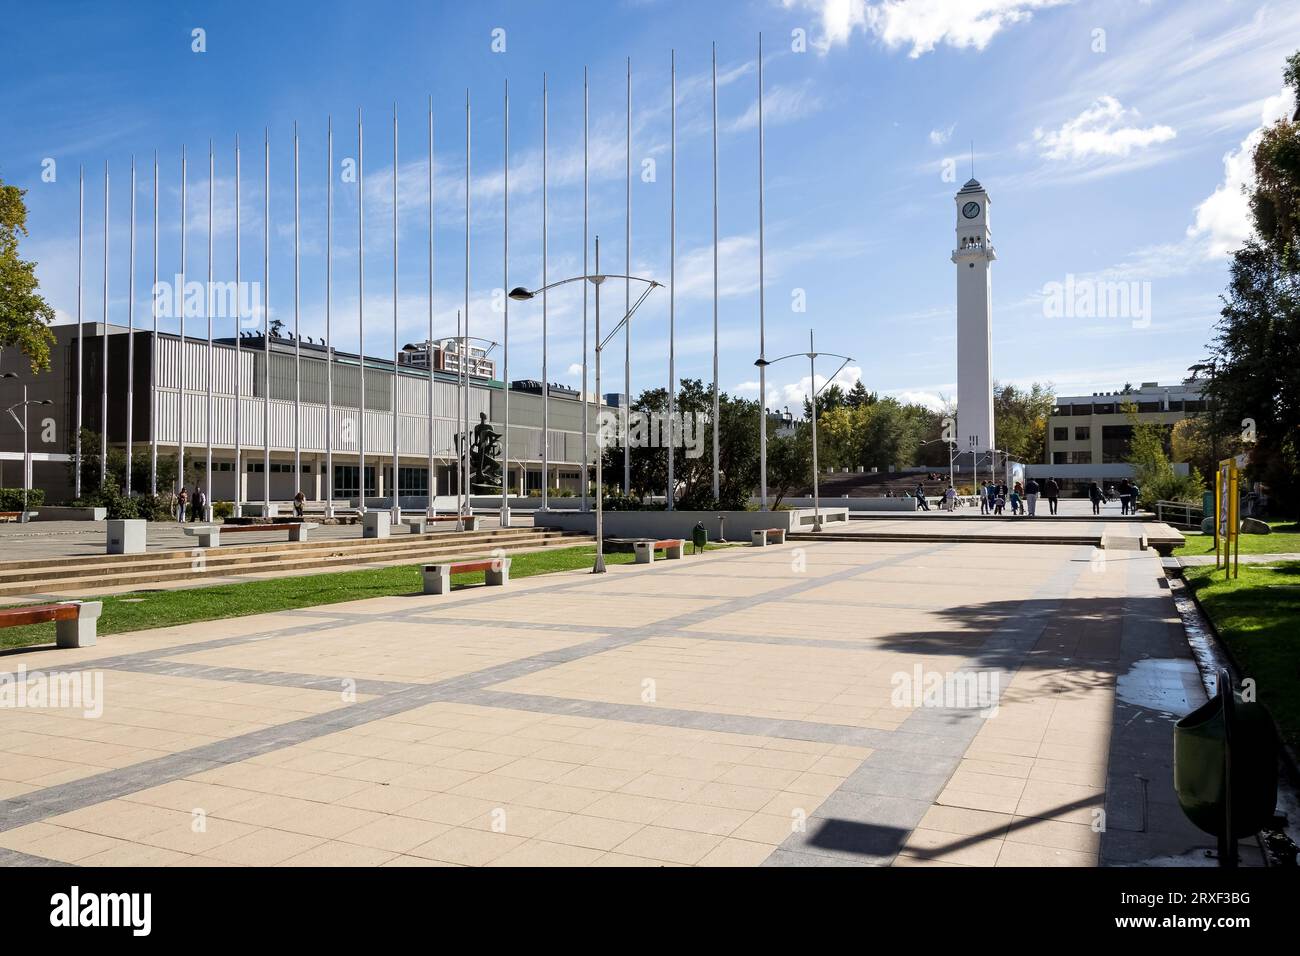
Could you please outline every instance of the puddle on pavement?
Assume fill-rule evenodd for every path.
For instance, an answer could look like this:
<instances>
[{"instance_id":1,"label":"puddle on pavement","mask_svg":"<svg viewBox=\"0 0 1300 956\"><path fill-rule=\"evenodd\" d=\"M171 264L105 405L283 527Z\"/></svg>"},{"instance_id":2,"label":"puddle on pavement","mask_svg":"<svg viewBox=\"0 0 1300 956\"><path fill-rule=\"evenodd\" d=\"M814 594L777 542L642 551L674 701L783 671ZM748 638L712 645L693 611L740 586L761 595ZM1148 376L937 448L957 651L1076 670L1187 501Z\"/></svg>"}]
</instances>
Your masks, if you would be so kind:
<instances>
[{"instance_id":1,"label":"puddle on pavement","mask_svg":"<svg viewBox=\"0 0 1300 956\"><path fill-rule=\"evenodd\" d=\"M1188 698L1187 681L1191 680L1195 684L1200 680L1194 662L1188 659L1161 659L1151 658L1138 661L1124 674L1117 679L1116 695L1126 703L1178 717L1190 712L1196 705Z\"/></svg>"}]
</instances>

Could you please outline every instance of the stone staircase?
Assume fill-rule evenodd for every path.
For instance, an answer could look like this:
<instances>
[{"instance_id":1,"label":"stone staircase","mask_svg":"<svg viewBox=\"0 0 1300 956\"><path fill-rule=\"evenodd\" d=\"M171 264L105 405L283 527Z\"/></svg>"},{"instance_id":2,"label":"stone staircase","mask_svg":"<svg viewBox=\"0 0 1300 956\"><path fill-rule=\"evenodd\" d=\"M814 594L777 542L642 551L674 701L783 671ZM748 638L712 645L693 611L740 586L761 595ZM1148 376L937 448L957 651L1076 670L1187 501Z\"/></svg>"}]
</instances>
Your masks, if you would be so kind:
<instances>
[{"instance_id":1,"label":"stone staircase","mask_svg":"<svg viewBox=\"0 0 1300 956\"><path fill-rule=\"evenodd\" d=\"M195 548L128 555L91 555L39 560L0 561L0 597L68 592L85 595L137 587L164 586L173 582L251 574L273 575L279 572L327 572L363 565L393 565L490 557L498 548L507 554L593 544L593 536L554 529L521 527L470 532L434 532L421 535L398 534L385 539L310 540L303 542L271 542L203 549Z\"/></svg>"}]
</instances>

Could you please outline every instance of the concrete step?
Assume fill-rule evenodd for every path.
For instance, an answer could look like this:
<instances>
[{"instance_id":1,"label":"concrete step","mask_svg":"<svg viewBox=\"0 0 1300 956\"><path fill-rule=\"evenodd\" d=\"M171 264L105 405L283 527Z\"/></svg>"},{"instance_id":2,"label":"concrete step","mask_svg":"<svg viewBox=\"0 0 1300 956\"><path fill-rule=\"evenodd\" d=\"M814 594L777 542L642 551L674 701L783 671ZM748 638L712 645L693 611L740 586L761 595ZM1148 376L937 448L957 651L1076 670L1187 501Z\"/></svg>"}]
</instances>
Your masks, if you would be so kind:
<instances>
[{"instance_id":1,"label":"concrete step","mask_svg":"<svg viewBox=\"0 0 1300 956\"><path fill-rule=\"evenodd\" d=\"M315 570L321 573L367 564L395 565L443 560L466 560L488 558L497 550L510 554L547 550L595 543L593 536L550 533L503 543L437 543L417 551L387 552L316 554L308 556L282 556L275 562L182 564L151 570L141 570L134 567L102 572L92 577L54 577L47 575L38 580L0 584L0 596L71 591L87 593L117 589L121 587L246 574L251 572Z\"/></svg>"},{"instance_id":2,"label":"concrete step","mask_svg":"<svg viewBox=\"0 0 1300 956\"><path fill-rule=\"evenodd\" d=\"M52 578L66 580L78 578L95 579L108 575L135 574L176 571L201 564L211 571L230 570L248 570L255 567L280 567L324 560L338 561L346 559L361 563L371 560L399 560L405 557L465 548L487 550L494 548L546 543L565 536L560 531L540 531L533 533L486 538L476 537L467 539L419 538L393 545L372 541L364 543L339 542L339 547L327 549L260 551L228 551L224 548L156 553L151 560L126 562L97 559L78 564L67 564L39 570L27 569L0 572L0 594L9 592L9 586L39 584Z\"/></svg>"},{"instance_id":3,"label":"concrete step","mask_svg":"<svg viewBox=\"0 0 1300 956\"><path fill-rule=\"evenodd\" d=\"M434 531L423 535L397 534L385 539L366 539L361 537L338 539L310 539L304 542L270 541L245 544L229 543L208 551L223 554L275 553L319 551L326 552L349 546L389 548L400 548L415 542L434 539L450 541L486 541L544 532L558 532L559 529L540 527L521 527L506 529L488 529L474 532ZM149 563L170 555L189 561L199 549L196 542L191 546L126 555L90 554L32 560L0 561L0 578L12 572L28 570L47 572L53 569L85 565L103 566L107 564Z\"/></svg>"}]
</instances>

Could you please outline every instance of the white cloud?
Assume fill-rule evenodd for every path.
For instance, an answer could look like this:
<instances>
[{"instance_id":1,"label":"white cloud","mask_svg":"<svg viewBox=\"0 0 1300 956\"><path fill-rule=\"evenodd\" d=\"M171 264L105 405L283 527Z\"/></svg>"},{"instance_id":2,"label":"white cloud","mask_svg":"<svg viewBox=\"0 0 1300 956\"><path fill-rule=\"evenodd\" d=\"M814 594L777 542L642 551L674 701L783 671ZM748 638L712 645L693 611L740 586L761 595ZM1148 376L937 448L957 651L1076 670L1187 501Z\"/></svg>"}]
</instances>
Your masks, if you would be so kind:
<instances>
[{"instance_id":1,"label":"white cloud","mask_svg":"<svg viewBox=\"0 0 1300 956\"><path fill-rule=\"evenodd\" d=\"M1290 89L1283 89L1280 93L1265 100L1261 108L1261 125L1252 131L1237 148L1223 156L1224 180L1195 210L1195 221L1187 230L1188 239L1199 240L1208 256L1217 258L1231 254L1250 237L1253 227L1247 195L1254 183L1253 155L1266 127L1281 119L1291 116L1294 110L1294 100Z\"/></svg>"},{"instance_id":2,"label":"white cloud","mask_svg":"<svg viewBox=\"0 0 1300 956\"><path fill-rule=\"evenodd\" d=\"M766 126L799 120L821 109L822 101L811 90L810 80L796 86L776 85L764 91L763 104L763 119ZM726 126L730 132L740 132L758 128L758 103L756 97L744 113Z\"/></svg>"},{"instance_id":3,"label":"white cloud","mask_svg":"<svg viewBox=\"0 0 1300 956\"><path fill-rule=\"evenodd\" d=\"M955 128L955 124L949 126L945 129L934 129L929 132L929 140L932 145L939 146L946 144L950 139Z\"/></svg>"},{"instance_id":4,"label":"white cloud","mask_svg":"<svg viewBox=\"0 0 1300 956\"><path fill-rule=\"evenodd\" d=\"M1073 119L1067 121L1057 130L1035 129L1033 136L1043 155L1050 160L1078 161L1104 157L1127 157L1131 153L1175 138L1177 132L1167 125L1156 125L1144 128L1134 125L1138 120L1137 110L1126 109L1114 96L1104 95Z\"/></svg>"},{"instance_id":5,"label":"white cloud","mask_svg":"<svg viewBox=\"0 0 1300 956\"><path fill-rule=\"evenodd\" d=\"M905 404L914 404L921 405L933 411L946 411L950 403L941 395L934 392L911 390L899 390L886 393L890 396Z\"/></svg>"},{"instance_id":6,"label":"white cloud","mask_svg":"<svg viewBox=\"0 0 1300 956\"><path fill-rule=\"evenodd\" d=\"M583 365L580 363L571 363L568 367L567 371L569 375L574 376L581 375L583 372Z\"/></svg>"},{"instance_id":7,"label":"white cloud","mask_svg":"<svg viewBox=\"0 0 1300 956\"><path fill-rule=\"evenodd\" d=\"M984 49L995 35L1010 25L1031 19L1033 11L1068 4L1074 0L885 0L871 4L864 0L783 0L784 6L811 10L819 19L820 33L812 42L823 54L837 44L846 44L858 29L875 34L890 50L909 45L909 56L915 58L932 51L941 43L956 48Z\"/></svg>"}]
</instances>

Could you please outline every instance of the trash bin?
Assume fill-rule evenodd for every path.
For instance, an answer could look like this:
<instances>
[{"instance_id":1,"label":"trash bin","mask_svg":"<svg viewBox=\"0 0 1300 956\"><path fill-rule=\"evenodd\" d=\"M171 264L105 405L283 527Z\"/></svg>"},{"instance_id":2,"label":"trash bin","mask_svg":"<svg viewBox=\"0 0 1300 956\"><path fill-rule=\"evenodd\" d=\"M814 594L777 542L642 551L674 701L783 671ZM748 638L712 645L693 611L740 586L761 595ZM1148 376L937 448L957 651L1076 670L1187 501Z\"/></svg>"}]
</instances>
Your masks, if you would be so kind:
<instances>
[{"instance_id":1,"label":"trash bin","mask_svg":"<svg viewBox=\"0 0 1300 956\"><path fill-rule=\"evenodd\" d=\"M692 531L692 539L694 551L698 553L704 550L706 544L708 539L707 531L702 522L697 522Z\"/></svg>"},{"instance_id":2,"label":"trash bin","mask_svg":"<svg viewBox=\"0 0 1300 956\"><path fill-rule=\"evenodd\" d=\"M1262 704L1243 701L1225 669L1220 671L1217 696L1178 721L1174 727L1174 786L1178 801L1188 819L1201 830L1220 838L1221 865L1233 865L1236 839L1255 833L1271 821L1275 811L1277 780L1277 739L1271 716Z\"/></svg>"}]
</instances>

